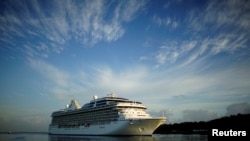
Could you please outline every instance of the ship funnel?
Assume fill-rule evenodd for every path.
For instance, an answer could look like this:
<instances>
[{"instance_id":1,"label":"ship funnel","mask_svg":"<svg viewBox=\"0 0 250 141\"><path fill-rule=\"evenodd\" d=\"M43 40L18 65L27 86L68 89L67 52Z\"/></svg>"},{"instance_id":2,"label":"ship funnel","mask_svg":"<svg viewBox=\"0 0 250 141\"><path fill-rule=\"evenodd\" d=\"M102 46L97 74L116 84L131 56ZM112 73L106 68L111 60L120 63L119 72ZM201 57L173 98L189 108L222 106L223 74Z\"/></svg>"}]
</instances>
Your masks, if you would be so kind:
<instances>
[{"instance_id":1,"label":"ship funnel","mask_svg":"<svg viewBox=\"0 0 250 141\"><path fill-rule=\"evenodd\" d=\"M68 109L69 108L69 104L65 105L65 108Z\"/></svg>"},{"instance_id":2,"label":"ship funnel","mask_svg":"<svg viewBox=\"0 0 250 141\"><path fill-rule=\"evenodd\" d=\"M73 110L81 108L81 107L77 101L75 100L77 99L73 99L70 104L68 108L69 110Z\"/></svg>"},{"instance_id":3,"label":"ship funnel","mask_svg":"<svg viewBox=\"0 0 250 141\"><path fill-rule=\"evenodd\" d=\"M96 100L98 99L98 96L94 95L96 96L93 96L93 99Z\"/></svg>"}]
</instances>

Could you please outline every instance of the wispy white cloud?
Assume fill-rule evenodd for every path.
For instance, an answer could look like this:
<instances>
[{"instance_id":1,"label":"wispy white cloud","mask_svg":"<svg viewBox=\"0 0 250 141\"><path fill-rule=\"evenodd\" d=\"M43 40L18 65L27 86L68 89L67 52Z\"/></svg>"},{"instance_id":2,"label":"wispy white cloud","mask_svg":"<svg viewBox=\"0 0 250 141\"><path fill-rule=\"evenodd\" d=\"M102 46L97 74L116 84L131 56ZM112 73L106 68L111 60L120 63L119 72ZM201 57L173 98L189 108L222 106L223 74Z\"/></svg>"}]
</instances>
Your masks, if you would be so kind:
<instances>
[{"instance_id":1,"label":"wispy white cloud","mask_svg":"<svg viewBox=\"0 0 250 141\"><path fill-rule=\"evenodd\" d=\"M208 1L205 7L205 9L193 9L189 14L187 18L188 23L192 29L196 30L197 31L212 30L216 31L217 30L230 30L234 32L236 31L243 30L249 30L249 24L247 24L250 20L249 12L248 12L250 8L249 7L250 4L249 1L245 1L225 0L218 1L210 0L212 1Z\"/></svg>"},{"instance_id":2,"label":"wispy white cloud","mask_svg":"<svg viewBox=\"0 0 250 141\"><path fill-rule=\"evenodd\" d=\"M234 54L235 58L240 57L250 50L247 48L249 41L249 26L246 26L246 22L250 22L249 14L245 14L250 10L248 5L250 5L249 2L234 1L210 1L205 5L205 9L199 9L199 7L189 12L185 20L187 21L186 25L182 25L185 27L187 26L188 35L192 35L192 39L181 39L170 40L166 38L167 41L163 42L158 49L151 58L155 58L156 65L153 67L157 68L171 64L175 63L179 65L189 65L193 63L201 63L206 61L217 55L224 53L225 54ZM156 15L153 17L153 21L159 25L169 25L173 26L173 20L167 17L165 18L161 18ZM204 35L205 32L208 35Z\"/></svg>"},{"instance_id":3,"label":"wispy white cloud","mask_svg":"<svg viewBox=\"0 0 250 141\"><path fill-rule=\"evenodd\" d=\"M229 25L233 25L236 27L237 27L245 29L249 29L249 24L245 24L248 23L249 23L250 19L249 12L246 11L249 11L250 7L249 8L250 2L248 1L243 1L245 2L233 0L224 0L222 1L211 1L209 2L207 8L206 6L205 13L204 22L207 23L216 23L216 27L217 25L220 29L223 26Z\"/></svg>"},{"instance_id":4,"label":"wispy white cloud","mask_svg":"<svg viewBox=\"0 0 250 141\"><path fill-rule=\"evenodd\" d=\"M123 1L120 3L118 5L115 11L115 17L121 19L123 21L124 21L128 22L132 20L137 16L139 15L135 13L137 13L141 11L141 10L145 10L145 6L147 5L148 0L144 0L138 1L128 0L130 1Z\"/></svg>"},{"instance_id":5,"label":"wispy white cloud","mask_svg":"<svg viewBox=\"0 0 250 141\"><path fill-rule=\"evenodd\" d=\"M245 51L249 52L248 51L250 50L246 47L249 41L248 34L246 33L237 34L223 33L219 33L218 35L214 37L200 38L189 40L176 41L176 40L164 42L162 44L159 48L153 55L154 56L144 56L144 58L146 57L150 58L154 58L156 63L155 68L160 68L158 67L164 66L175 63L182 66L185 65L189 65L193 63L201 63L210 59L217 55L222 53L230 55L234 54L235 59L236 58L240 58L245 55ZM244 51L242 53L242 50L246 50Z\"/></svg>"},{"instance_id":6,"label":"wispy white cloud","mask_svg":"<svg viewBox=\"0 0 250 141\"><path fill-rule=\"evenodd\" d=\"M68 91L68 89L70 86L72 82L70 82L70 77L68 73L61 70L57 68L52 65L45 62L41 60L35 60L29 59L29 64L33 69L42 74L42 76L46 78L47 80L45 85L47 85L49 91L46 93L49 93L53 95L57 98L62 100L71 96L72 93L69 93L72 91Z\"/></svg>"},{"instance_id":7,"label":"wispy white cloud","mask_svg":"<svg viewBox=\"0 0 250 141\"><path fill-rule=\"evenodd\" d=\"M179 56L180 55L178 51L177 51L175 47L163 46L161 46L159 51L156 54L155 58L157 62L157 65L154 67L158 68L158 67L167 63L174 63Z\"/></svg>"},{"instance_id":8,"label":"wispy white cloud","mask_svg":"<svg viewBox=\"0 0 250 141\"><path fill-rule=\"evenodd\" d=\"M50 53L54 52L59 53L63 51L65 47L64 44L71 39L76 40L84 44L95 44L101 41L105 41L109 42L114 41L122 37L125 32L122 24L129 22L135 18L139 11L145 7L146 1L135 1L131 0L127 1L120 1L116 2L108 1L95 0L91 1L31 1L33 2L26 1L18 2L6 1L2 3L5 5L4 12L0 16L0 21L1 25L0 28L1 34L0 38L1 44L5 44L5 46L9 46L16 47L17 45L10 44L8 41L15 41L19 38L23 38L21 42L20 40L18 45L23 47L23 50L29 52L28 55L31 55L29 48L23 46L25 44L33 48L33 54L43 54L42 56L48 57L48 51L44 52L44 46L46 46ZM17 10L23 11L21 13ZM36 45L36 48L32 47Z\"/></svg>"},{"instance_id":9,"label":"wispy white cloud","mask_svg":"<svg viewBox=\"0 0 250 141\"><path fill-rule=\"evenodd\" d=\"M138 66L139 67L134 67L130 69L127 69L123 71L119 72L113 72L115 71L108 67L100 67L96 69L96 76L94 80L94 85L96 85L100 88L107 91L112 91L112 90L120 92L118 91L120 91L124 94L131 94L135 93L132 91L140 87L141 85L140 83L144 80L147 74L148 73L146 68ZM139 89L136 91L144 91Z\"/></svg>"},{"instance_id":10,"label":"wispy white cloud","mask_svg":"<svg viewBox=\"0 0 250 141\"><path fill-rule=\"evenodd\" d=\"M195 50L191 53L187 59L182 65L187 65L191 63L199 61L200 62L204 62L213 57L221 54L225 54L230 55L236 59L242 58L249 50L247 47L250 40L248 39L249 33L249 23L246 27L246 22L250 22L249 14L247 14L249 10L249 2L245 1L238 1L230 0L228 1L225 0L221 1L208 1L204 8L205 9L194 8L188 15L186 20L189 28L188 29L189 34L194 35L198 38L192 39L197 42L197 46L195 46Z\"/></svg>"},{"instance_id":11,"label":"wispy white cloud","mask_svg":"<svg viewBox=\"0 0 250 141\"><path fill-rule=\"evenodd\" d=\"M166 17L162 18L156 15L154 15L152 19L153 19L153 22L157 24L159 26L165 26L170 28L171 29L176 29L178 27L179 23L175 20L170 18L171 17Z\"/></svg>"},{"instance_id":12,"label":"wispy white cloud","mask_svg":"<svg viewBox=\"0 0 250 141\"><path fill-rule=\"evenodd\" d=\"M246 43L250 40L247 38L247 34L243 33L238 35L232 34L223 34L218 36L217 38L209 40L208 43L209 44L213 46L212 50L210 51L214 54L217 54L223 52L227 52L232 53L240 49L243 49L247 47L247 45Z\"/></svg>"}]
</instances>

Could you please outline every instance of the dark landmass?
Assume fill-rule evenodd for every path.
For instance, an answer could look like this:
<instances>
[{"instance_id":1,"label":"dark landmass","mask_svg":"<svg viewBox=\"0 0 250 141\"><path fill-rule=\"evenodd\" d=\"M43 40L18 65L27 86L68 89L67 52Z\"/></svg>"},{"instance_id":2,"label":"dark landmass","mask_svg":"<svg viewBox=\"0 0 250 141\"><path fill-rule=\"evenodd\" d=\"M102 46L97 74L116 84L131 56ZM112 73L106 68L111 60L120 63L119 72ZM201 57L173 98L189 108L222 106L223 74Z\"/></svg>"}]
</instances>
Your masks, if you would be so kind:
<instances>
[{"instance_id":1,"label":"dark landmass","mask_svg":"<svg viewBox=\"0 0 250 141\"><path fill-rule=\"evenodd\" d=\"M242 131L249 131L250 127L250 114L239 114L237 115L232 115L228 117L224 117L217 119L211 120L206 122L202 121L198 122L187 122L171 124L164 124L158 127L154 132L154 134L199 134L207 134L211 133L212 128L213 129L228 130L233 129L231 130Z\"/></svg>"}]
</instances>

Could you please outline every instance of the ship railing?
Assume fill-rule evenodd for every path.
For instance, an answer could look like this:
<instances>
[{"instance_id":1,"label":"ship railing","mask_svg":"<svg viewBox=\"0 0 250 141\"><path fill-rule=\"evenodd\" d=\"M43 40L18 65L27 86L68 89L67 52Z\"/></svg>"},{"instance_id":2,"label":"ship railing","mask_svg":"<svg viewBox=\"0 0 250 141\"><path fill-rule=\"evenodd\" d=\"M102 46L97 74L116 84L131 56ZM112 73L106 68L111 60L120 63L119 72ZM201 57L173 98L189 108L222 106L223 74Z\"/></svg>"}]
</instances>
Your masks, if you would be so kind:
<instances>
[{"instance_id":1,"label":"ship railing","mask_svg":"<svg viewBox=\"0 0 250 141\"><path fill-rule=\"evenodd\" d=\"M116 106L120 106L131 107L146 108L144 105L135 103L117 103Z\"/></svg>"},{"instance_id":2,"label":"ship railing","mask_svg":"<svg viewBox=\"0 0 250 141\"><path fill-rule=\"evenodd\" d=\"M95 107L85 108L84 107L79 109L67 111L68 112L55 112L51 115L53 116L57 116L67 114L72 114L82 112L87 112L96 110L100 110L114 107L115 105L116 104L112 103L111 104L99 106Z\"/></svg>"}]
</instances>

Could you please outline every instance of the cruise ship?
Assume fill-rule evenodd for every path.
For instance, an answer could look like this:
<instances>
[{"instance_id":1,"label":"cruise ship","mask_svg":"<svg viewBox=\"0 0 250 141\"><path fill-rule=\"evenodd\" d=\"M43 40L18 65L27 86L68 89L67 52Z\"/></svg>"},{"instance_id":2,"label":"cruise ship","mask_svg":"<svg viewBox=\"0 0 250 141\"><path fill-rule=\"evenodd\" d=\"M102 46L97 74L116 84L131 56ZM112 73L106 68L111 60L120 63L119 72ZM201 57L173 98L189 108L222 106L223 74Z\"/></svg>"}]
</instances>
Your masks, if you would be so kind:
<instances>
[{"instance_id":1,"label":"cruise ship","mask_svg":"<svg viewBox=\"0 0 250 141\"><path fill-rule=\"evenodd\" d=\"M166 122L166 117L151 117L146 111L147 108L140 102L130 100L125 98L117 97L113 92L105 97L99 98L95 95L90 102L85 104L81 107L75 99L72 100L70 104L65 107L67 108L57 111L53 112L51 116L52 118L51 124L49 126L49 134L64 135L152 135L155 129L159 127L162 124Z\"/></svg>"}]
</instances>

